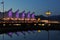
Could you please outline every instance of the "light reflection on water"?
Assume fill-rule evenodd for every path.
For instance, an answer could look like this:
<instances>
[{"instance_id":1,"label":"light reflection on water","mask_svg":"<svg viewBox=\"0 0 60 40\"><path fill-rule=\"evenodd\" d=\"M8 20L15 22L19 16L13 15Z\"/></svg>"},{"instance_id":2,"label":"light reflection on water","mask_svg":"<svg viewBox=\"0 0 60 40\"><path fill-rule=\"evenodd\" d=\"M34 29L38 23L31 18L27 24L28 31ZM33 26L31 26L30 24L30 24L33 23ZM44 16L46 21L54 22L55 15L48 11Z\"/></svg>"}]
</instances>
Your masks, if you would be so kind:
<instances>
[{"instance_id":1,"label":"light reflection on water","mask_svg":"<svg viewBox=\"0 0 60 40\"><path fill-rule=\"evenodd\" d=\"M18 36L14 33L12 34L12 38L6 34L4 34L4 40L48 40L48 32L43 30L39 33L37 31L28 33L29 32L25 32L25 35L22 34L24 33L18 32L19 36ZM49 35L50 40L60 40L60 31L49 31L50 37ZM0 40L3 40L3 36L2 38L3 34L0 35Z\"/></svg>"}]
</instances>

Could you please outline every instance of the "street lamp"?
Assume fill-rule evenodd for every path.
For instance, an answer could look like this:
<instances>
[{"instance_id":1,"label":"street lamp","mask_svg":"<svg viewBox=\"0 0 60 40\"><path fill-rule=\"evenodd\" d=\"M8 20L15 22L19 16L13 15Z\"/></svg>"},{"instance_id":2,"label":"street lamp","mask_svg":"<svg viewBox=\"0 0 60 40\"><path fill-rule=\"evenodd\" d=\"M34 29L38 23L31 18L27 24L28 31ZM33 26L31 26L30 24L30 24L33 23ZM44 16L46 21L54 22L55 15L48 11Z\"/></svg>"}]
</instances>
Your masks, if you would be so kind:
<instances>
[{"instance_id":1,"label":"street lamp","mask_svg":"<svg viewBox=\"0 0 60 40\"><path fill-rule=\"evenodd\" d=\"M2 0L1 4L3 5L3 19L4 17L4 0ZM3 35L3 40L4 40L4 33Z\"/></svg>"},{"instance_id":2,"label":"street lamp","mask_svg":"<svg viewBox=\"0 0 60 40\"><path fill-rule=\"evenodd\" d=\"M49 27L49 16L52 14L50 13L52 12L48 11L45 13L48 17L48 29ZM49 30L48 32L48 40L49 40Z\"/></svg>"},{"instance_id":3,"label":"street lamp","mask_svg":"<svg viewBox=\"0 0 60 40\"><path fill-rule=\"evenodd\" d=\"M49 12L48 10L45 14L49 17L51 14L50 10Z\"/></svg>"},{"instance_id":4,"label":"street lamp","mask_svg":"<svg viewBox=\"0 0 60 40\"><path fill-rule=\"evenodd\" d=\"M46 14L48 18L48 27L50 25L49 22L49 16L52 14L50 13L52 12L48 11L44 14Z\"/></svg>"},{"instance_id":5,"label":"street lamp","mask_svg":"<svg viewBox=\"0 0 60 40\"><path fill-rule=\"evenodd\" d=\"M1 4L3 5L3 11L2 9L3 13L3 19L4 17L4 0L2 0Z\"/></svg>"}]
</instances>

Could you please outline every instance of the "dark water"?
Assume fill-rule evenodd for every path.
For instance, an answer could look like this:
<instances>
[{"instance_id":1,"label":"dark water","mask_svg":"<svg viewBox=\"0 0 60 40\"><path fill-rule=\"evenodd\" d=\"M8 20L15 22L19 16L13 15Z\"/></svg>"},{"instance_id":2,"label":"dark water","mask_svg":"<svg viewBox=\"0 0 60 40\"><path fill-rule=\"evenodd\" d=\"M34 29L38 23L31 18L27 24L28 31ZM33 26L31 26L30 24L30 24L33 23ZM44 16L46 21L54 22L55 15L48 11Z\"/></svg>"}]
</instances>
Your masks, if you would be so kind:
<instances>
[{"instance_id":1,"label":"dark water","mask_svg":"<svg viewBox=\"0 0 60 40\"><path fill-rule=\"evenodd\" d=\"M14 32L12 35L12 37L11 37L6 34L4 34L4 40L48 40L48 32L43 30L43 32L42 30L39 34L37 31L28 33L26 32L25 31L25 35L20 32L18 33L19 35L18 37ZM60 31L49 31L49 39L52 40L60 40ZM0 40L3 40L3 34L0 35Z\"/></svg>"}]
</instances>

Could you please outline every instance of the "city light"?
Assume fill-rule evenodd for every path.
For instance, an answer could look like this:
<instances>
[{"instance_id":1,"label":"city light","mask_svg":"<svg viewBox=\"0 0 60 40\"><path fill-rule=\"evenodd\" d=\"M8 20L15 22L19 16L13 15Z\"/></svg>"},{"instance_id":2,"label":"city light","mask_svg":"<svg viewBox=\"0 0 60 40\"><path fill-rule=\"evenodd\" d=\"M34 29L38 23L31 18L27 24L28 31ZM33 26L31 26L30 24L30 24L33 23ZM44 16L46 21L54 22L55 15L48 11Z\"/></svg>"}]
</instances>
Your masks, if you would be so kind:
<instances>
[{"instance_id":1,"label":"city light","mask_svg":"<svg viewBox=\"0 0 60 40\"><path fill-rule=\"evenodd\" d=\"M5 26L5 24L2 25Z\"/></svg>"},{"instance_id":2,"label":"city light","mask_svg":"<svg viewBox=\"0 0 60 40\"><path fill-rule=\"evenodd\" d=\"M36 24L33 25L36 26Z\"/></svg>"},{"instance_id":3,"label":"city light","mask_svg":"<svg viewBox=\"0 0 60 40\"><path fill-rule=\"evenodd\" d=\"M45 14L48 16L51 14L50 10L49 12L48 10Z\"/></svg>"},{"instance_id":4,"label":"city light","mask_svg":"<svg viewBox=\"0 0 60 40\"><path fill-rule=\"evenodd\" d=\"M40 26L43 24L38 24Z\"/></svg>"},{"instance_id":5,"label":"city light","mask_svg":"<svg viewBox=\"0 0 60 40\"><path fill-rule=\"evenodd\" d=\"M43 27L45 24L42 24Z\"/></svg>"},{"instance_id":6,"label":"city light","mask_svg":"<svg viewBox=\"0 0 60 40\"><path fill-rule=\"evenodd\" d=\"M38 18L38 22L40 22L40 20L42 19Z\"/></svg>"},{"instance_id":7,"label":"city light","mask_svg":"<svg viewBox=\"0 0 60 40\"><path fill-rule=\"evenodd\" d=\"M41 30L37 30L37 32L41 32Z\"/></svg>"}]
</instances>

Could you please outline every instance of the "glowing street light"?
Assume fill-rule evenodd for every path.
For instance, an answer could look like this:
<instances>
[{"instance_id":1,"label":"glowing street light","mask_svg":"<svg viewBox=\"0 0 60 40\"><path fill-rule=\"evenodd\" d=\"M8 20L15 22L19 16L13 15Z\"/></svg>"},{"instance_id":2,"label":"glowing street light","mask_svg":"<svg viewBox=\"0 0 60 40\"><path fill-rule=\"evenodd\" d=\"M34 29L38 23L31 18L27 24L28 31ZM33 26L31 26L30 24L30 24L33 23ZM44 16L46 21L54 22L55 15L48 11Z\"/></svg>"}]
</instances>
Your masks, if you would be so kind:
<instances>
[{"instance_id":1,"label":"glowing street light","mask_svg":"<svg viewBox=\"0 0 60 40\"><path fill-rule=\"evenodd\" d=\"M52 15L51 14L50 10L49 12L48 10L45 14L48 16Z\"/></svg>"},{"instance_id":2,"label":"glowing street light","mask_svg":"<svg viewBox=\"0 0 60 40\"><path fill-rule=\"evenodd\" d=\"M52 14L50 13L52 12L48 11L45 13L48 17L48 26L49 24L49 16ZM49 40L49 30L48 31L48 40ZM47 27L49 28L49 26Z\"/></svg>"}]
</instances>

